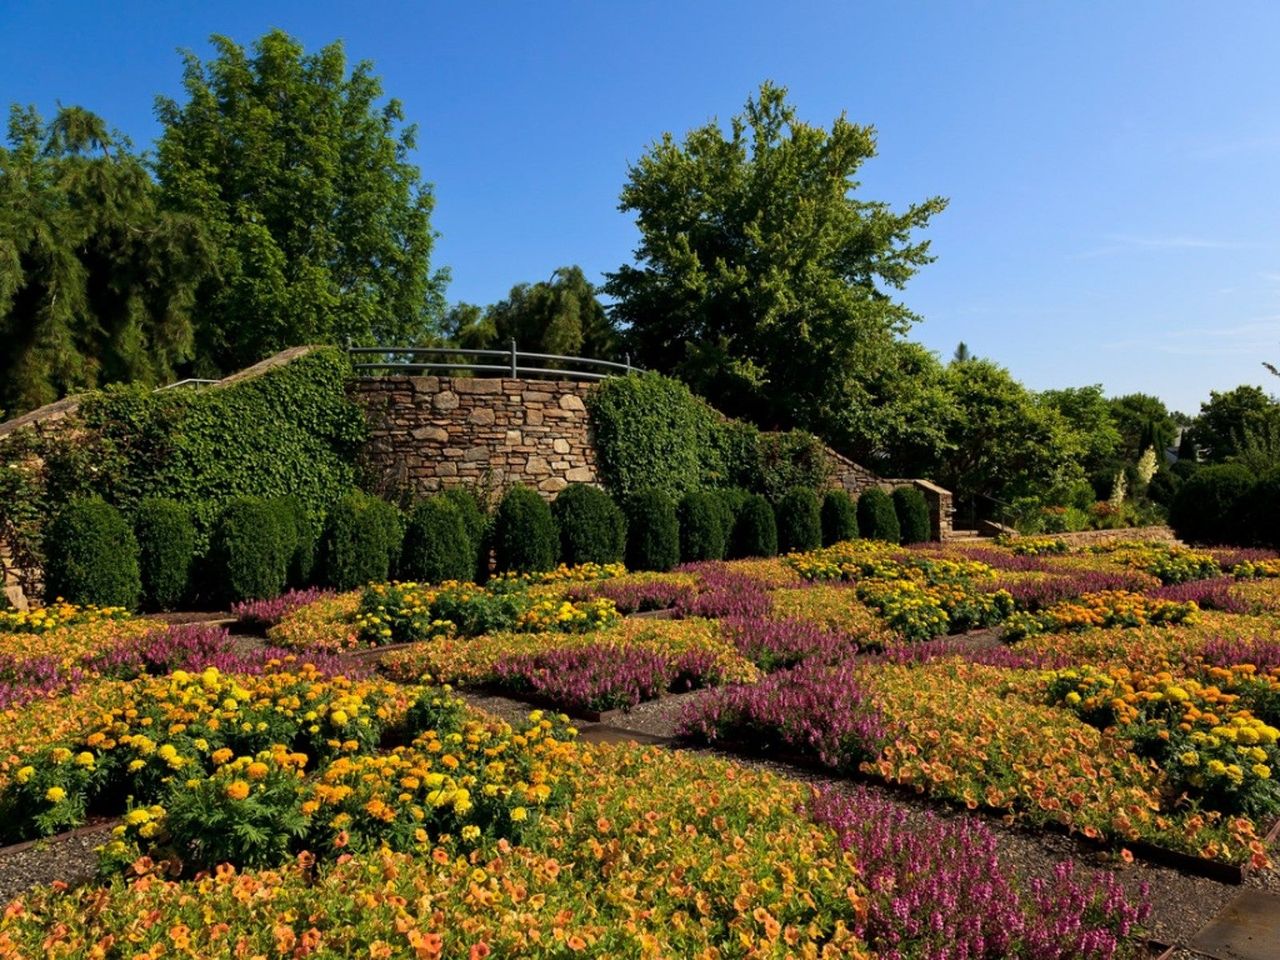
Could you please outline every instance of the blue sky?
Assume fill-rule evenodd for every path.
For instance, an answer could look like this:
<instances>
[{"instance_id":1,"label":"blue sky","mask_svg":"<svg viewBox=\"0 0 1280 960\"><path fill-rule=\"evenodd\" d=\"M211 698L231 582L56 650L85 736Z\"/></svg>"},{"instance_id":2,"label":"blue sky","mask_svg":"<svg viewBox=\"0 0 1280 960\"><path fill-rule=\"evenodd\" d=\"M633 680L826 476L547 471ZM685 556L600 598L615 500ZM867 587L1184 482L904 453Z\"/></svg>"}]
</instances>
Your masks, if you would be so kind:
<instances>
[{"instance_id":1,"label":"blue sky","mask_svg":"<svg viewBox=\"0 0 1280 960\"><path fill-rule=\"evenodd\" d=\"M146 147L157 133L152 98L180 94L180 46L206 55L211 32L248 43L272 26L283 28L312 48L341 37L352 59L369 58L420 129L418 161L437 192L438 263L453 269L449 298L490 303L517 281L541 279L562 264L579 263L593 279L631 258L636 229L615 204L628 167L659 134L730 117L764 78L786 85L805 120L826 124L841 111L878 129L880 156L864 167L864 195L898 204L940 193L952 202L929 230L938 259L914 280L903 297L924 319L912 335L948 357L958 340L1005 365L1035 389L1101 382L1111 394L1143 390L1191 413L1210 392L1245 382L1280 388L1259 361L1280 361L1280 5L1273 2L845 3L713 2L603 3L162 2L0 2L0 97L52 110L57 102L87 105Z\"/></svg>"}]
</instances>

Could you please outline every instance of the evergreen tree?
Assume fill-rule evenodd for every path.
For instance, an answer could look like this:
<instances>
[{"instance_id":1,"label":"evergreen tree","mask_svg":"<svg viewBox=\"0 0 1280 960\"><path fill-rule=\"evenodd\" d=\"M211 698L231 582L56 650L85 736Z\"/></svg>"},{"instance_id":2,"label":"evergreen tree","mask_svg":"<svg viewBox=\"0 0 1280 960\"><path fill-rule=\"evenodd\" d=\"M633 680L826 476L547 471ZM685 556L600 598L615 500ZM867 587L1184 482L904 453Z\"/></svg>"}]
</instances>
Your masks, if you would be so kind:
<instances>
[{"instance_id":1,"label":"evergreen tree","mask_svg":"<svg viewBox=\"0 0 1280 960\"><path fill-rule=\"evenodd\" d=\"M47 125L34 108L11 107L7 147L0 147L0 372L0 406L11 415L108 382L137 381L152 385L174 379L174 368L190 356L193 341L192 304L197 282L208 273L210 252L196 218L159 209L156 187L124 136L109 130L102 119L79 107L62 108Z\"/></svg>"}]
</instances>

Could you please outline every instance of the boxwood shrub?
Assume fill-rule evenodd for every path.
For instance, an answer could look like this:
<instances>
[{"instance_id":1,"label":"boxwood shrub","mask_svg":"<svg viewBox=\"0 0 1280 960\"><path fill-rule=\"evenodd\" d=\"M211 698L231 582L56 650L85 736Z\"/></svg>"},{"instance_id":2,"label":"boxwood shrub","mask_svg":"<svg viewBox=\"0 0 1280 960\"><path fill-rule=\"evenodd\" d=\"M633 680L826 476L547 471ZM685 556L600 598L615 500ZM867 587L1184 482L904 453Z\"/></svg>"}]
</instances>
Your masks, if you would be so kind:
<instances>
[{"instance_id":1,"label":"boxwood shrub","mask_svg":"<svg viewBox=\"0 0 1280 960\"><path fill-rule=\"evenodd\" d=\"M209 558L210 585L220 601L228 604L246 600L268 599L279 595L285 588L292 545L288 528L277 503L268 499L256 497L241 497L228 501L214 528Z\"/></svg>"},{"instance_id":2,"label":"boxwood shrub","mask_svg":"<svg viewBox=\"0 0 1280 960\"><path fill-rule=\"evenodd\" d=\"M138 546L142 604L152 610L174 610L187 598L195 553L195 530L190 511L179 502L164 498L148 498L141 501L135 514L133 528Z\"/></svg>"},{"instance_id":3,"label":"boxwood shrub","mask_svg":"<svg viewBox=\"0 0 1280 960\"><path fill-rule=\"evenodd\" d=\"M798 486L790 489L779 499L775 512L777 524L779 548L781 552L801 552L815 549L821 545L821 529L820 504L813 489Z\"/></svg>"},{"instance_id":4,"label":"boxwood shrub","mask_svg":"<svg viewBox=\"0 0 1280 960\"><path fill-rule=\"evenodd\" d=\"M275 498L273 502L283 526L289 553L287 580L288 584L295 587L302 587L312 583L316 572L316 557L320 532L318 525L307 512L298 498L289 495Z\"/></svg>"},{"instance_id":5,"label":"boxwood shrub","mask_svg":"<svg viewBox=\"0 0 1280 960\"><path fill-rule=\"evenodd\" d=\"M857 505L857 516L858 526L862 536L871 539L900 543L901 532L893 502L889 495L878 487L871 487L860 495Z\"/></svg>"},{"instance_id":6,"label":"boxwood shrub","mask_svg":"<svg viewBox=\"0 0 1280 960\"><path fill-rule=\"evenodd\" d=\"M680 555L683 562L692 562L723 559L726 552L727 529L730 525L725 516L732 517L723 503L715 494L703 490L686 494L679 503L678 516L680 535Z\"/></svg>"},{"instance_id":7,"label":"boxwood shrub","mask_svg":"<svg viewBox=\"0 0 1280 960\"><path fill-rule=\"evenodd\" d=\"M138 545L133 531L120 512L98 496L69 501L57 514L47 530L45 545L45 590L48 601L60 597L72 603L137 608L141 591Z\"/></svg>"},{"instance_id":8,"label":"boxwood shrub","mask_svg":"<svg viewBox=\"0 0 1280 960\"><path fill-rule=\"evenodd\" d=\"M856 539L859 535L855 502L845 489L829 489L824 496L821 511L821 521L823 545L827 546L839 542Z\"/></svg>"},{"instance_id":9,"label":"boxwood shrub","mask_svg":"<svg viewBox=\"0 0 1280 960\"><path fill-rule=\"evenodd\" d=\"M757 494L746 497L736 516L731 546L731 556L735 558L776 556L778 549L778 532L773 509L765 497Z\"/></svg>"},{"instance_id":10,"label":"boxwood shrub","mask_svg":"<svg viewBox=\"0 0 1280 960\"><path fill-rule=\"evenodd\" d=\"M498 572L534 572L551 570L555 568L559 545L559 536L550 507L537 492L524 485L514 485L503 497L494 516L492 539Z\"/></svg>"},{"instance_id":11,"label":"boxwood shrub","mask_svg":"<svg viewBox=\"0 0 1280 960\"><path fill-rule=\"evenodd\" d=\"M899 526L901 543L910 544L926 542L931 539L931 526L928 506L921 491L913 487L898 487L893 491L892 499Z\"/></svg>"},{"instance_id":12,"label":"boxwood shrub","mask_svg":"<svg viewBox=\"0 0 1280 960\"><path fill-rule=\"evenodd\" d=\"M324 582L338 590L351 590L371 582L386 581L392 574L392 556L398 556L402 534L398 510L387 502L358 491L352 491L337 502L330 511L326 521L320 552Z\"/></svg>"},{"instance_id":13,"label":"boxwood shrub","mask_svg":"<svg viewBox=\"0 0 1280 960\"><path fill-rule=\"evenodd\" d=\"M430 583L439 583L449 580L469 580L474 576L476 565L474 546L461 514L451 499L438 494L416 504L410 512L407 521L399 570L402 578Z\"/></svg>"},{"instance_id":14,"label":"boxwood shrub","mask_svg":"<svg viewBox=\"0 0 1280 960\"><path fill-rule=\"evenodd\" d=\"M560 560L570 565L582 563L616 563L623 559L626 529L626 522L623 513L610 496L598 487L575 482L563 490L552 504L552 512L559 528L560 544Z\"/></svg>"},{"instance_id":15,"label":"boxwood shrub","mask_svg":"<svg viewBox=\"0 0 1280 960\"><path fill-rule=\"evenodd\" d=\"M668 571L680 561L680 527L675 504L670 495L661 489L652 488L634 493L626 500L627 536L627 566L633 570Z\"/></svg>"}]
</instances>

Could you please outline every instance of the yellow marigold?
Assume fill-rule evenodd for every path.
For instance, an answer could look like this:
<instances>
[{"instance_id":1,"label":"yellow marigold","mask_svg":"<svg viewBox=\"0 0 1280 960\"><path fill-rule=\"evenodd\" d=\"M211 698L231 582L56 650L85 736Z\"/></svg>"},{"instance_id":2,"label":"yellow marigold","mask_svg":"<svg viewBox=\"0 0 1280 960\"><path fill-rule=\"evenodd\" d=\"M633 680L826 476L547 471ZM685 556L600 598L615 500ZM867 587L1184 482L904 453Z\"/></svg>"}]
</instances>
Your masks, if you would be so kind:
<instances>
[{"instance_id":1,"label":"yellow marigold","mask_svg":"<svg viewBox=\"0 0 1280 960\"><path fill-rule=\"evenodd\" d=\"M66 793L64 789L55 785L46 791L45 798L48 802L56 804L62 802L66 797Z\"/></svg>"},{"instance_id":2,"label":"yellow marigold","mask_svg":"<svg viewBox=\"0 0 1280 960\"><path fill-rule=\"evenodd\" d=\"M226 788L225 792L227 797L238 802L248 797L250 790L249 784L242 780L233 780Z\"/></svg>"}]
</instances>

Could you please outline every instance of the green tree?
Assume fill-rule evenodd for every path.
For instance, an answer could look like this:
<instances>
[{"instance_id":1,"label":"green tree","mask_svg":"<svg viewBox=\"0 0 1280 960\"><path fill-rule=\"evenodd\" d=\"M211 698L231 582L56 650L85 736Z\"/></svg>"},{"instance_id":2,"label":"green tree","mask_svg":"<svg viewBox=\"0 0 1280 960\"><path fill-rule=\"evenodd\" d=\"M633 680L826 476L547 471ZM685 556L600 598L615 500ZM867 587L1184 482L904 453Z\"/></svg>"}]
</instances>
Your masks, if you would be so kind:
<instances>
[{"instance_id":1,"label":"green tree","mask_svg":"<svg viewBox=\"0 0 1280 960\"><path fill-rule=\"evenodd\" d=\"M1105 396L1101 384L1082 387L1043 391L1039 395L1040 401L1060 413L1080 437L1083 448L1080 464L1086 474L1092 476L1102 471L1110 471L1113 476L1124 440L1113 418L1112 405Z\"/></svg>"},{"instance_id":2,"label":"green tree","mask_svg":"<svg viewBox=\"0 0 1280 960\"><path fill-rule=\"evenodd\" d=\"M1269 443L1272 437L1280 431L1280 402L1266 393L1261 387L1242 385L1229 391L1211 392L1210 399L1202 404L1200 413L1191 427L1192 438L1206 460L1219 463L1235 459L1246 449L1253 451L1261 444Z\"/></svg>"},{"instance_id":3,"label":"green tree","mask_svg":"<svg viewBox=\"0 0 1280 960\"><path fill-rule=\"evenodd\" d=\"M1178 424L1175 416L1158 397L1136 393L1114 398L1110 401L1113 420L1121 435L1121 445L1118 451L1122 463L1135 463L1148 447L1155 447L1158 457L1173 443L1178 434Z\"/></svg>"},{"instance_id":4,"label":"green tree","mask_svg":"<svg viewBox=\"0 0 1280 960\"><path fill-rule=\"evenodd\" d=\"M189 357L192 345L192 301L197 282L209 270L210 254L199 226L192 217L159 210L157 192L141 160L130 152L129 142L89 111L76 107L62 108L47 125L33 108L11 107L7 147L0 147L0 372L0 406L12 414L56 400L63 395L118 381L162 382L172 379L175 366Z\"/></svg>"},{"instance_id":5,"label":"green tree","mask_svg":"<svg viewBox=\"0 0 1280 960\"><path fill-rule=\"evenodd\" d=\"M548 281L516 284L505 299L483 310L473 305L459 303L446 316L446 334L460 347L475 349L504 348L514 339L523 351L613 359L618 351L617 335L604 308L597 298L597 291L577 265L558 268Z\"/></svg>"},{"instance_id":6,"label":"green tree","mask_svg":"<svg viewBox=\"0 0 1280 960\"><path fill-rule=\"evenodd\" d=\"M946 205L937 197L895 213L886 203L855 197L858 168L875 153L875 131L838 116L829 130L800 122L783 89L766 82L726 130L714 122L692 131L679 143L668 132L630 170L619 208L635 213L641 236L635 260L608 275L605 291L615 300L613 312L638 363L679 376L725 411L770 427L802 426L854 451L863 439L869 412L884 404L875 387L892 347L916 317L888 291L900 289L930 257L927 244L911 237Z\"/></svg>"},{"instance_id":7,"label":"green tree","mask_svg":"<svg viewBox=\"0 0 1280 960\"><path fill-rule=\"evenodd\" d=\"M975 358L947 365L946 382L956 412L947 425L948 449L931 474L940 483L952 490L960 504L969 504L982 513L991 507L983 498L992 497L1007 501L1019 496L1040 495L1081 477L1079 462L1084 451L1081 436L1055 407L1040 400L1005 369L989 360Z\"/></svg>"},{"instance_id":8,"label":"green tree","mask_svg":"<svg viewBox=\"0 0 1280 960\"><path fill-rule=\"evenodd\" d=\"M209 228L217 245L217 276L199 288L197 345L201 371L229 371L249 364L285 347L307 343L387 344L416 342L432 331L443 310L444 271L431 272L433 194L407 156L415 145L415 127L404 124L400 101L386 100L370 63L362 61L349 70L341 42L312 53L277 29L260 38L249 52L225 36L212 37L217 56L206 64L188 51L184 71L185 104L159 97L156 112L164 126L155 167L167 208L191 214Z\"/></svg>"}]
</instances>

